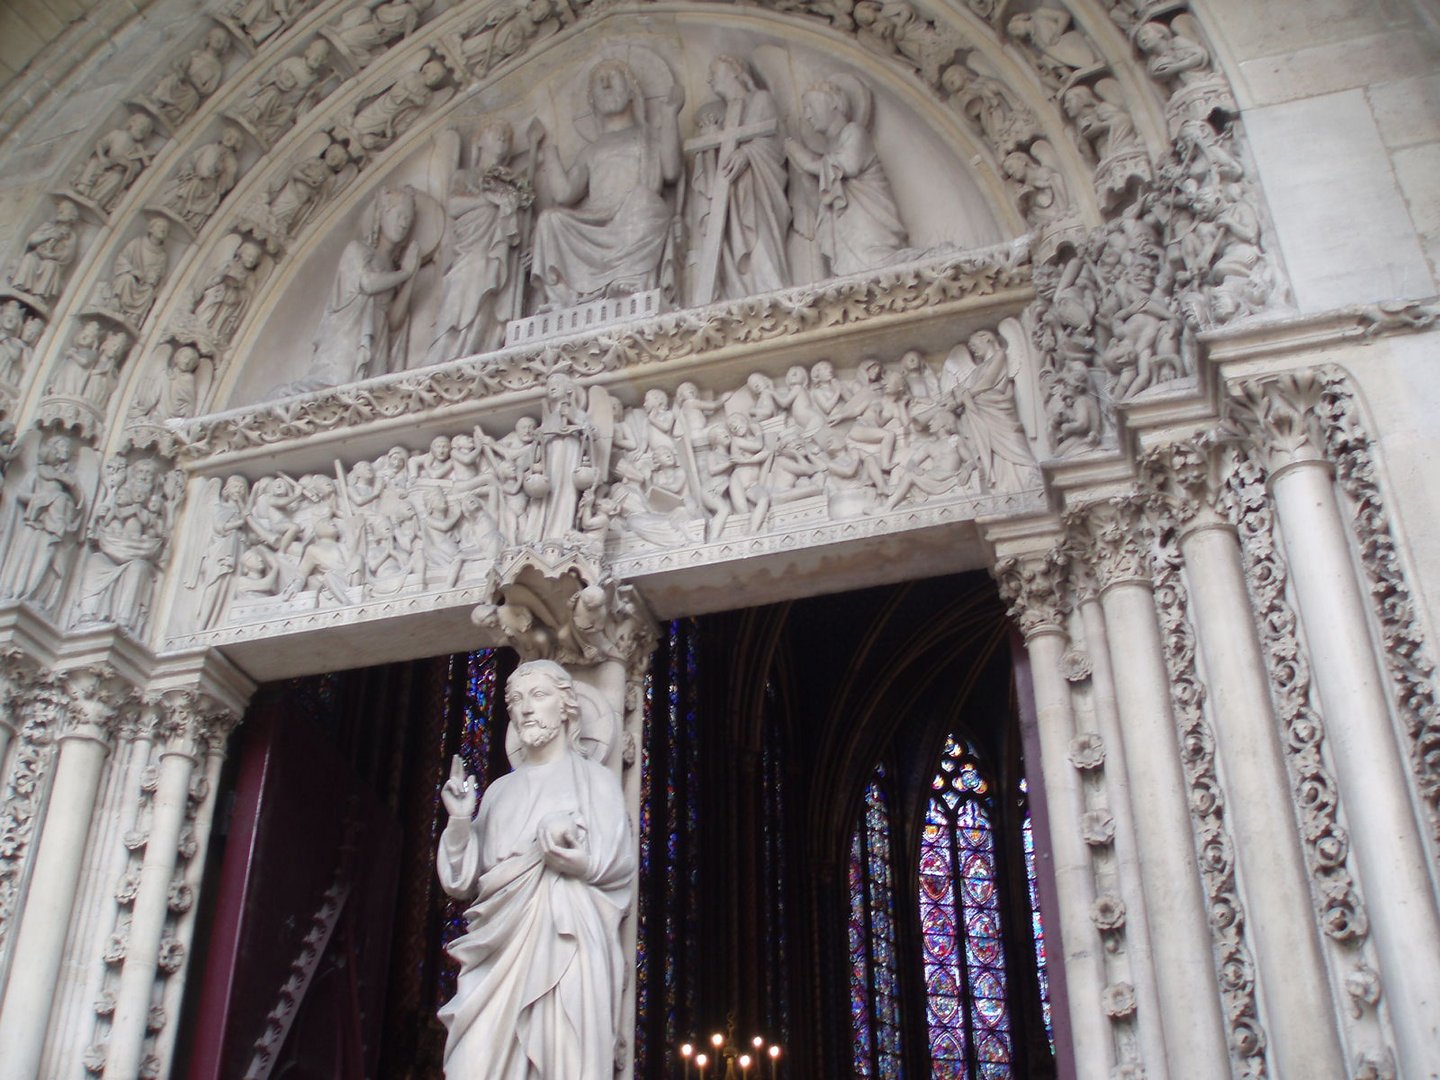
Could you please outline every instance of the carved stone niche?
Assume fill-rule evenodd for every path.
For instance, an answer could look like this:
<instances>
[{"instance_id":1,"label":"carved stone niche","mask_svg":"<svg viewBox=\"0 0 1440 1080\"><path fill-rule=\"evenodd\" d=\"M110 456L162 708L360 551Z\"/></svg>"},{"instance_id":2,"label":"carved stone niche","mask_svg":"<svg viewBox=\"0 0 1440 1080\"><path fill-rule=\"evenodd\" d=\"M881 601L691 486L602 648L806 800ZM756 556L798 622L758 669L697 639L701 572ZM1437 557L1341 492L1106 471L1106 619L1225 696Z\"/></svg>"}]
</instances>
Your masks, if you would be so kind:
<instances>
[{"instance_id":1,"label":"carved stone niche","mask_svg":"<svg viewBox=\"0 0 1440 1080\"><path fill-rule=\"evenodd\" d=\"M302 386L333 326L322 326L328 282L341 292L366 277L386 318L387 363L363 373L401 372L495 349L511 319L659 289L666 309L771 292L943 252L977 250L1011 239L1022 227L1009 208L996 209L968 163L948 148L915 86L866 66L858 46L853 69L773 26L719 27L679 12L649 15L643 24L621 13L606 14L606 35L557 36L532 71L522 49L490 69L495 81L442 114L422 68L407 65L394 85L337 122L332 143L296 163L309 172L290 202L305 202L305 209L272 224L251 213L267 241L299 249L304 225L317 219L306 198L331 199L325 237L304 237L303 257L286 264L258 302L264 325L247 343L248 360L215 404L222 408L264 400L277 388ZM628 140L667 161L647 203L663 241L653 261L613 279L579 272L592 263L572 224L605 200L587 186L606 171L589 166ZM821 198L822 165L848 132L872 149L865 175L843 179L884 189L883 198ZM412 221L391 226L389 243L372 219L384 191L412 191ZM623 104L602 101L596 88L612 76ZM743 155L751 164L726 176L721 155ZM875 207L829 221L835 205ZM365 185L350 183L355 161L363 156ZM621 121L644 112L645 125ZM616 237L625 230L615 210Z\"/></svg>"}]
</instances>

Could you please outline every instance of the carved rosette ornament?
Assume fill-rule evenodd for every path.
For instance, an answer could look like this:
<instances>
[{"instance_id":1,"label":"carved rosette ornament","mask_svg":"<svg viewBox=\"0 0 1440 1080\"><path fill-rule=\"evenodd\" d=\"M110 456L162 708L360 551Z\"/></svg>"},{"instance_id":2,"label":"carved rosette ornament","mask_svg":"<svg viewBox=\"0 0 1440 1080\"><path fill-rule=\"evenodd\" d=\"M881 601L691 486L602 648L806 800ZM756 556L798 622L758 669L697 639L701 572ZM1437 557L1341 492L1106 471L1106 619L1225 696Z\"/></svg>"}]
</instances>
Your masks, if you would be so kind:
<instances>
[{"instance_id":1,"label":"carved rosette ornament","mask_svg":"<svg viewBox=\"0 0 1440 1080\"><path fill-rule=\"evenodd\" d=\"M0 806L0 958L10 948L21 885L27 875L37 829L53 773L52 764L56 751L55 739L64 713L64 695L53 676L43 674L16 654L6 661L7 716L19 724Z\"/></svg>"},{"instance_id":2,"label":"carved rosette ornament","mask_svg":"<svg viewBox=\"0 0 1440 1080\"><path fill-rule=\"evenodd\" d=\"M1195 633L1188 616L1188 594L1180 571L1181 562L1172 533L1163 538L1156 562L1155 600L1160 619L1181 758L1189 788L1189 802L1198 864L1206 890L1219 980L1231 1050L1240 1074L1249 1077L1267 1076L1266 1040L1259 1016L1253 958L1245 936L1245 915L1236 877L1233 843L1225 815L1225 797L1219 780L1214 736L1204 710L1206 691L1197 669Z\"/></svg>"},{"instance_id":3,"label":"carved rosette ornament","mask_svg":"<svg viewBox=\"0 0 1440 1080\"><path fill-rule=\"evenodd\" d=\"M1390 695L1406 733L1410 762L1429 822L1431 845L1440 845L1440 692L1437 688L1435 663L1402 562L1377 474L1374 440L1364 423L1359 403L1347 377L1334 369L1323 372L1320 408L1324 443L1329 458L1335 462L1337 479L1349 502L1352 530L1383 641L1383 658L1392 683Z\"/></svg>"},{"instance_id":4,"label":"carved rosette ornament","mask_svg":"<svg viewBox=\"0 0 1440 1080\"><path fill-rule=\"evenodd\" d=\"M1161 518L1175 526L1182 541L1189 533L1208 528L1229 528L1233 510L1228 504L1228 492L1225 481L1230 465L1227 453L1228 441L1222 431L1210 431L1152 448L1143 455L1140 464L1140 478L1154 499Z\"/></svg>"},{"instance_id":5,"label":"carved rosette ornament","mask_svg":"<svg viewBox=\"0 0 1440 1080\"><path fill-rule=\"evenodd\" d=\"M1308 656L1299 638L1298 616L1287 595L1288 567L1274 531L1274 512L1266 495L1261 469L1253 459L1243 458L1227 484L1237 510L1244 568L1270 673L1270 683L1281 730L1306 859L1314 885L1318 922L1328 937L1348 945L1358 945L1368 936L1368 920L1350 869L1348 832L1339 824L1339 785L1327 761L1325 724L1313 693Z\"/></svg>"}]
</instances>

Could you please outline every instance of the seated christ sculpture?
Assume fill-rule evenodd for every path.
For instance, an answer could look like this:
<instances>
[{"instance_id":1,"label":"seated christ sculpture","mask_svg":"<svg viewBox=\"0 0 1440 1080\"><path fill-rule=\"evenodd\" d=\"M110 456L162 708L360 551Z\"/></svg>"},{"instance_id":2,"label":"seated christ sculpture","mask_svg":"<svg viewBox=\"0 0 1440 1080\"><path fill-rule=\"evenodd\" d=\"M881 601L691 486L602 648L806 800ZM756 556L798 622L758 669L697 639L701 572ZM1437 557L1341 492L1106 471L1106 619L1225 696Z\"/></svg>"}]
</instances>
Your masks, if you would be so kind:
<instances>
[{"instance_id":1,"label":"seated christ sculpture","mask_svg":"<svg viewBox=\"0 0 1440 1080\"><path fill-rule=\"evenodd\" d=\"M522 664L507 681L506 702L515 734L514 771L490 783L476 813L476 785L456 757L441 796L450 818L440 842L437 864L442 889L467 903L468 931L448 949L461 966L455 997L438 1013L448 1032L444 1062L446 1080L613 1080L626 969L619 927L629 905L635 868L631 831L619 779L609 768L579 752L580 702L571 676L557 663L541 660Z\"/></svg>"}]
</instances>

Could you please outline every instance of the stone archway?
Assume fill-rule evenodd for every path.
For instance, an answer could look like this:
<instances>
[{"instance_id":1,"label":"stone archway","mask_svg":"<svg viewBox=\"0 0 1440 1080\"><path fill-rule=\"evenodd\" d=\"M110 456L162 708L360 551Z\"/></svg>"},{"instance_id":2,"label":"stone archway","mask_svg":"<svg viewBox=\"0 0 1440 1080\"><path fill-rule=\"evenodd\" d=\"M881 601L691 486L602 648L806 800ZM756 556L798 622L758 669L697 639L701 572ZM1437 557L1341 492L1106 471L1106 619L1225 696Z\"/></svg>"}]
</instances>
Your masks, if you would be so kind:
<instances>
[{"instance_id":1,"label":"stone archway","mask_svg":"<svg viewBox=\"0 0 1440 1080\"><path fill-rule=\"evenodd\" d=\"M1425 648L1380 499L1356 390L1320 360L1363 335L1424 328L1426 312L1352 314L1278 340L1244 323L1283 307L1287 292L1234 99L1186 5L809 3L767 9L694 3L592 5L546 0L527 6L440 4L372 22L338 4L246 4L187 29L183 76L147 70L54 171L54 208L36 203L0 307L7 417L15 424L0 575L16 702L6 903L27 913L0 928L0 969L55 989L27 1001L7 994L0 1035L16 1034L15 1077L41 1065L129 1076L149 1054L164 1070L174 1033L148 1030L149 1005L178 993L188 922L167 900L187 827L202 838L210 807L199 784L255 678L324 669L337 649L379 660L501 640L592 668L617 709L626 709L649 617L961 569L993 566L1032 647L1056 843L1079 1075L1212 1075L1216 1068L1337 1076L1351 1061L1433 1069L1434 966L1404 962L1410 936L1437 948L1435 914L1409 915L1405 898L1431 889L1435 796L1433 688L1401 660ZM697 190L704 69L720 54L742 52L793 128L810 85L827 79L888 174L900 229L866 266L839 258L834 236L777 290L690 307L706 268L654 269L656 304L638 318L432 365L425 336L445 303L444 240L458 134L490 115L541 116L565 163L583 153L572 86L601 38L646 49L690 93L673 120L697 147L653 192L681 224ZM415 330L417 344L308 385L313 339L350 255L387 261L384 294L387 334ZM1276 702L1258 672L1285 670L1298 614L1321 668ZM825 360L843 389L831 410L797 414L798 388ZM1339 600L1302 575L1276 588L1275 546L1342 581ZM1337 750L1297 733L1314 694L1338 727ZM146 847L120 852L111 822L154 816ZM123 863L139 875L134 895L111 903L107 874ZM884 230L839 224L834 177L822 223L851 239ZM386 218L403 202L414 216L382 253ZM1314 785L1346 792L1348 812L1309 799ZM1368 840L1352 858L1341 823L1349 816ZM1387 668L1353 632L1370 619ZM537 453L526 422L567 453ZM505 314L537 316L533 288ZM789 160L838 151L823 138ZM1361 586L1401 601L1376 608ZM1368 916L1354 879L1371 880ZM59 977L65 955L86 975Z\"/></svg>"}]
</instances>

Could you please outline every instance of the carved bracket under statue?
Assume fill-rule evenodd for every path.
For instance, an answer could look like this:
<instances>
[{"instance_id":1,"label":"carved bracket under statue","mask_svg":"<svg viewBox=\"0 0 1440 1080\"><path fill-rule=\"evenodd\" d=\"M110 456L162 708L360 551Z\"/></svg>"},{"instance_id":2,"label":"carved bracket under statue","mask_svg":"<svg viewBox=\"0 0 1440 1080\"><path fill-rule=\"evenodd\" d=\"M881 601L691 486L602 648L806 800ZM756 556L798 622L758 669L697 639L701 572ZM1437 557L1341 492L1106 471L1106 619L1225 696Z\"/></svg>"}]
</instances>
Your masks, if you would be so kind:
<instances>
[{"instance_id":1,"label":"carved bracket under statue","mask_svg":"<svg viewBox=\"0 0 1440 1080\"><path fill-rule=\"evenodd\" d=\"M487 585L493 602L474 608L472 621L496 635L498 643L513 647L523 660L550 659L568 665L592 665L614 660L628 668L637 657L648 657L655 644L654 621L641 597L632 586L622 584L604 564L599 544L554 540L507 549L495 560Z\"/></svg>"}]
</instances>

